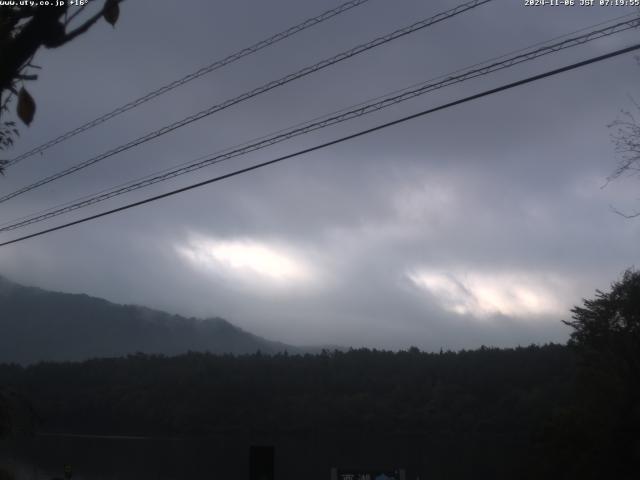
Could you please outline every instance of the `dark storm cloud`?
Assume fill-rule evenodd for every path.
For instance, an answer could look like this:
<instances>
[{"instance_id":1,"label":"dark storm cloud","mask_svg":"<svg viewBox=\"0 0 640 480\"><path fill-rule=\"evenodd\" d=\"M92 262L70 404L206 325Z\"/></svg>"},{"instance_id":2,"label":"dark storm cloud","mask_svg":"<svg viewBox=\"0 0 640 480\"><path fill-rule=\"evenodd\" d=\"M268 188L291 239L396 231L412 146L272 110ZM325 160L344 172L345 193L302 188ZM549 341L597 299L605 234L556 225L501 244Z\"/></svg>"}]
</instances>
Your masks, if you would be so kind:
<instances>
[{"instance_id":1,"label":"dark storm cloud","mask_svg":"<svg viewBox=\"0 0 640 480\"><path fill-rule=\"evenodd\" d=\"M143 304L189 315L223 315L246 329L275 339L299 343L334 343L398 348L413 344L429 349L521 344L565 340L567 332L558 320L568 317L568 308L597 288L605 288L623 269L637 263L639 224L612 214L609 205L633 209L638 183L622 182L599 188L616 163L606 126L629 101L640 71L630 55L459 107L145 207L0 250L0 268L7 277L46 288L88 293L117 301ZM526 8L521 3L500 0L227 110L3 205L3 221L204 155L426 79L626 13L626 9L580 8ZM41 79L31 87L38 102L38 118L20 141L21 152L144 93L331 6L336 2L235 2L220 4L203 1L185 2L125 2L116 31L102 24L66 48L40 54ZM456 2L374 1L366 5L191 84L18 165L3 180L3 191L15 188L381 34L454 6ZM137 199L343 135L506 82L633 43L634 31L434 93L349 124L321 131L126 197ZM87 209L68 219L120 204L122 199Z\"/></svg>"}]
</instances>

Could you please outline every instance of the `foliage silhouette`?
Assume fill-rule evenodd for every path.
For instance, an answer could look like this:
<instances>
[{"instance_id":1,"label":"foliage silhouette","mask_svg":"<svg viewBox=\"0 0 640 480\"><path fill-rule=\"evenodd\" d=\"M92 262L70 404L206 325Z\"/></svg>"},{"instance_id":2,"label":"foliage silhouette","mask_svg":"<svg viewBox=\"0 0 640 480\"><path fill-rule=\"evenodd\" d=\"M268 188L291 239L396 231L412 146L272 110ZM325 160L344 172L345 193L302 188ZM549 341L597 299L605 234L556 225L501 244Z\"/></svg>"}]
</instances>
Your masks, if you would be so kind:
<instances>
[{"instance_id":1,"label":"foliage silhouette","mask_svg":"<svg viewBox=\"0 0 640 480\"><path fill-rule=\"evenodd\" d=\"M8 107L13 98L17 98L16 107L16 114L24 124L30 125L36 113L36 103L25 87L25 82L35 80L39 77L32 70L41 68L31 63L40 47L55 48L63 46L86 32L101 18L114 26L119 16L119 5L122 0L105 0L100 9L77 25L74 22L91 2L87 1L80 2L81 6L74 7L75 12L69 13L69 2L57 2L61 5L32 5L39 2L15 2L15 5L5 5L0 8L0 119L9 111ZM0 151L11 147L18 133L13 122L1 121L0 126ZM7 160L0 160L0 173L2 173Z\"/></svg>"}]
</instances>

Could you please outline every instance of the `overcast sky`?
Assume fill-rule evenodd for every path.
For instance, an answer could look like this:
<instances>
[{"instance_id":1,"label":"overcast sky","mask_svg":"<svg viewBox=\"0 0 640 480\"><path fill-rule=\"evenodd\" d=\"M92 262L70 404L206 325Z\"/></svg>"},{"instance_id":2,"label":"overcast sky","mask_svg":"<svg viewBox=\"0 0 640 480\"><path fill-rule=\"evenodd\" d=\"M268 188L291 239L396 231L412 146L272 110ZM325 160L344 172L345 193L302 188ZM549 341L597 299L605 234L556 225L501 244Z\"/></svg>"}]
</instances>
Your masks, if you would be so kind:
<instances>
[{"instance_id":1,"label":"overcast sky","mask_svg":"<svg viewBox=\"0 0 640 480\"><path fill-rule=\"evenodd\" d=\"M623 179L601 188L617 161L607 125L640 94L640 67L630 54L411 121L383 131L139 208L0 249L0 274L16 281L58 291L86 293L120 303L140 304L189 316L220 316L253 333L293 344L332 344L392 348L453 349L566 341L569 331L559 322L570 317L569 309L599 289L606 289L627 268L639 263L640 219L628 220L612 212L612 207L630 212L640 207L640 179ZM202 156L437 76L634 11L620 7L524 7L524 0L495 1L238 105L0 205L1 223ZM338 4L340 0L236 0L232 2L131 0L124 3L115 30L103 21L66 47L37 54L40 79L28 85L39 107L31 128L23 128L14 156L166 83ZM190 84L12 167L0 181L0 192L8 192L179 119L368 40L455 6L458 1L374 0ZM375 114L333 127L26 229L0 235L2 241L291 152L505 83L635 43L639 32L632 30L492 75L438 91Z\"/></svg>"}]
</instances>

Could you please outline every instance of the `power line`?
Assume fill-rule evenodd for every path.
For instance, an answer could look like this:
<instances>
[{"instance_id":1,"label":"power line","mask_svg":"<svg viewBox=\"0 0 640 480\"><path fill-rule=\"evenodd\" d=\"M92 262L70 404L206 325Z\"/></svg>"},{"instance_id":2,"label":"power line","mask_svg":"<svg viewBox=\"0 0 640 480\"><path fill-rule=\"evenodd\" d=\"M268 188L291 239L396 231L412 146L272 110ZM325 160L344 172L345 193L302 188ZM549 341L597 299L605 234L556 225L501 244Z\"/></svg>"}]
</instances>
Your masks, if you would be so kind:
<instances>
[{"instance_id":1,"label":"power line","mask_svg":"<svg viewBox=\"0 0 640 480\"><path fill-rule=\"evenodd\" d=\"M187 75L169 83L147 94L121 106L103 115L42 144L10 160L5 169L23 160L48 149L83 132L107 121L121 114L200 77L212 72L285 39L363 4L371 0L350 0L333 9L328 10L318 15L243 49Z\"/></svg>"},{"instance_id":2,"label":"power line","mask_svg":"<svg viewBox=\"0 0 640 480\"><path fill-rule=\"evenodd\" d=\"M399 94L391 94L378 101L363 103L350 110L344 110L335 115L329 116L278 132L271 136L266 136L238 147L234 147L212 155L206 156L178 167L166 170L153 176L148 176L138 181L133 181L90 195L85 196L74 202L69 202L59 207L55 207L0 225L0 232L10 231L43 221L158 183L261 149L304 134L356 118L408 100L432 91L520 64L546 55L636 27L640 24L640 17L622 22L530 51L478 68L472 68L462 74L445 76L444 80L434 83L424 82L416 88L402 90Z\"/></svg>"},{"instance_id":3,"label":"power line","mask_svg":"<svg viewBox=\"0 0 640 480\"><path fill-rule=\"evenodd\" d=\"M568 48L632 28L636 27L640 21L636 19L631 21L623 22L551 45L499 62L455 76L451 75L442 82L430 84L423 82L419 88L411 90L403 89L401 95L386 98L380 102L369 104L362 103L356 106L366 106L349 111L345 109L340 111L345 113L330 118L320 117L324 120L313 123L305 122L303 128L284 129L272 136L261 137L256 143L246 142L242 148L233 147L213 156L206 156L173 169L167 169L154 176L147 176L137 181L131 181L93 195L87 195L73 202L68 202L60 207L53 207L44 211L14 220L12 225L5 227L9 222L0 225L0 232L12 230L35 223L139 189L163 181L260 149L303 134L373 112L437 89L519 64L562 49Z\"/></svg>"},{"instance_id":4,"label":"power line","mask_svg":"<svg viewBox=\"0 0 640 480\"><path fill-rule=\"evenodd\" d=\"M98 162L151 140L244 101L345 60L357 55L455 16L487 3L493 0L474 0L392 32L388 34L324 60L274 81L269 82L250 91L175 122L78 164L0 197L0 203L83 169Z\"/></svg>"},{"instance_id":5,"label":"power line","mask_svg":"<svg viewBox=\"0 0 640 480\"><path fill-rule=\"evenodd\" d=\"M184 187L107 211L54 227L1 243L0 247L12 244L76 225L149 203L229 178L236 176L292 158L315 151L350 140L442 110L536 81L634 51L640 49L640 43L628 47L549 71L498 87L429 109L346 136L264 162L215 177L211 179Z\"/></svg>"}]
</instances>

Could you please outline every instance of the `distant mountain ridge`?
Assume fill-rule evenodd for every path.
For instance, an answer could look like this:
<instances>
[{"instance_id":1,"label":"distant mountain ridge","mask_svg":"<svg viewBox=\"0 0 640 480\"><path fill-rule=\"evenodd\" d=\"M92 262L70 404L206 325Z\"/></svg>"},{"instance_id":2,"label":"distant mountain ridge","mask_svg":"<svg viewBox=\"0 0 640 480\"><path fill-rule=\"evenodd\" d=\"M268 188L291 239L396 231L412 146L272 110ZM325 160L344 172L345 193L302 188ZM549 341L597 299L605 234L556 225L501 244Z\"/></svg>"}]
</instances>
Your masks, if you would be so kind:
<instances>
[{"instance_id":1,"label":"distant mountain ridge","mask_svg":"<svg viewBox=\"0 0 640 480\"><path fill-rule=\"evenodd\" d=\"M253 353L259 350L264 353L275 353L285 351L298 354L302 349L282 343L271 341L247 332L221 318L198 319L185 317L134 305L121 305L84 294L74 294L55 292L20 285L0 276L0 363L32 363L40 361L64 361L83 360L89 358L122 356L139 352L153 354L175 355L189 351L238 354Z\"/></svg>"}]
</instances>

